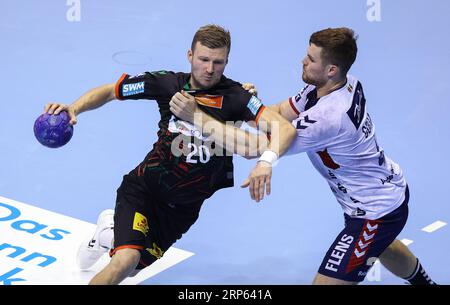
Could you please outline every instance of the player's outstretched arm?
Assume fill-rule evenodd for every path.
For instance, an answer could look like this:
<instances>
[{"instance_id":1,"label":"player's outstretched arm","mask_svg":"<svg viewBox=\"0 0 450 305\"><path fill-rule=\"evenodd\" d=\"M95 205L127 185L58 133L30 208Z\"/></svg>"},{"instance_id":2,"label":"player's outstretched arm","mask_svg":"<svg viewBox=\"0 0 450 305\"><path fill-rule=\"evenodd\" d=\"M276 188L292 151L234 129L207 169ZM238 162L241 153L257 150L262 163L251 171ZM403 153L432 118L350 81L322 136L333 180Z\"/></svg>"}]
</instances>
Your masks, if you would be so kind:
<instances>
[{"instance_id":1,"label":"player's outstretched arm","mask_svg":"<svg viewBox=\"0 0 450 305\"><path fill-rule=\"evenodd\" d=\"M75 125L77 122L77 115L81 113L86 111L95 109L101 106L114 99L115 99L115 83L101 86L93 89L89 91L83 95L73 103L69 105L58 103L52 102L45 105L44 112L51 114L58 114L62 111L67 111L70 117L70 124Z\"/></svg>"},{"instance_id":2,"label":"player's outstretched arm","mask_svg":"<svg viewBox=\"0 0 450 305\"><path fill-rule=\"evenodd\" d=\"M290 121L286 120L286 118L279 113L272 110L269 106L263 110L258 120L257 125L259 129L271 135L271 139L268 146L266 150L270 150L274 152L279 156L283 155L287 150L297 134L296 130Z\"/></svg>"},{"instance_id":3,"label":"player's outstretched arm","mask_svg":"<svg viewBox=\"0 0 450 305\"><path fill-rule=\"evenodd\" d=\"M220 146L228 151L242 156L248 159L254 158L260 155L262 151L266 150L269 142L265 134L255 134L238 128L233 124L227 124L220 121L205 113L198 108L194 96L182 91L175 94L170 101L170 110L174 115L183 120L191 123L201 130L203 135L209 137L214 140L215 144Z\"/></svg>"},{"instance_id":4,"label":"player's outstretched arm","mask_svg":"<svg viewBox=\"0 0 450 305\"><path fill-rule=\"evenodd\" d=\"M257 143L247 140L255 135L250 134L233 126L223 123L212 117L204 113L198 108L194 97L184 92L174 94L170 102L170 110L178 117L184 120L192 123L203 131L213 130L212 136L216 142L228 144L227 139L232 138L236 140L238 144L244 144L246 153L256 153L250 149L257 149L257 155L262 150L264 151L256 166L242 186L243 187L249 187L251 198L258 202L263 199L265 191L270 195L270 185L271 181L272 165L289 147L296 135L296 131L292 124L288 121L279 113L267 108L263 109L259 117L258 123L258 127L264 131L271 134L271 138L270 142L264 141L259 141L268 144L264 146L258 145L254 146L247 144L251 143ZM234 145L235 148L242 149L239 145Z\"/></svg>"},{"instance_id":5,"label":"player's outstretched arm","mask_svg":"<svg viewBox=\"0 0 450 305\"><path fill-rule=\"evenodd\" d=\"M249 187L249 191L251 198L257 202L263 199L265 192L268 196L271 191L271 182L272 166L283 153L287 150L297 134L295 129L292 124L288 121L279 113L268 108L265 108L261 114L258 121L258 127L266 132L271 134L271 140L266 150L262 154L255 167L244 182L241 187Z\"/></svg>"}]
</instances>

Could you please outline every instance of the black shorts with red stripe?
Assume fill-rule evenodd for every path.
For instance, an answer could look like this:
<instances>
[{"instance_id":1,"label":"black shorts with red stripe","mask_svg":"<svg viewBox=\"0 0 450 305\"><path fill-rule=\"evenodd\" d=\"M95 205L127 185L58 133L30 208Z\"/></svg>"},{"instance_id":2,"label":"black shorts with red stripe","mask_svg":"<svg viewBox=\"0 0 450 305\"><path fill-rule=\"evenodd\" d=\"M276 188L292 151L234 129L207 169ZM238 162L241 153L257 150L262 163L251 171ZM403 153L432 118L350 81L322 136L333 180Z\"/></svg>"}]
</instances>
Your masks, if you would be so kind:
<instances>
[{"instance_id":1,"label":"black shorts with red stripe","mask_svg":"<svg viewBox=\"0 0 450 305\"><path fill-rule=\"evenodd\" d=\"M141 259L136 269L142 269L150 265L164 255L165 251L185 233L197 219L202 204L212 193L200 196L196 189L196 184L190 185L184 192L168 189L162 186L161 178L163 173L167 173L167 169L161 169L161 173L155 169L142 176L137 175L135 170L125 176L121 185L117 191L117 196L114 219L114 247L110 252L111 257L119 250L125 248L138 249L141 254ZM193 193L188 193L188 188Z\"/></svg>"},{"instance_id":2,"label":"black shorts with red stripe","mask_svg":"<svg viewBox=\"0 0 450 305\"><path fill-rule=\"evenodd\" d=\"M404 202L396 209L390 213L376 220L370 220L358 218L353 218L345 214L345 227L339 234L327 252L318 271L322 275L350 282L359 282L363 281L368 271L377 259L396 238L402 230L406 223L408 216L408 211L409 191L407 186Z\"/></svg>"}]
</instances>

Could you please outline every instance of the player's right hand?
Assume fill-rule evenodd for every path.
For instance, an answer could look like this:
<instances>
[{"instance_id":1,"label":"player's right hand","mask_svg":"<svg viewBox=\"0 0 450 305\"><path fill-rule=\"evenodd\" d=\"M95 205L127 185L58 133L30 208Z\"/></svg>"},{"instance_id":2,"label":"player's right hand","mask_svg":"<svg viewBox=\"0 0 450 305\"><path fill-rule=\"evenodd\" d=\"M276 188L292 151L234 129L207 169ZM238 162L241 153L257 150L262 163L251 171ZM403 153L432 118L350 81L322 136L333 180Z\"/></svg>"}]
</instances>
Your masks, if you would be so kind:
<instances>
[{"instance_id":1,"label":"player's right hand","mask_svg":"<svg viewBox=\"0 0 450 305\"><path fill-rule=\"evenodd\" d=\"M46 104L46 105L44 109L44 113L53 114L57 115L58 114L62 111L67 111L70 118L70 122L69 123L74 126L77 122L76 113L74 107L71 105L67 105L59 103L54 103L53 102Z\"/></svg>"},{"instance_id":2,"label":"player's right hand","mask_svg":"<svg viewBox=\"0 0 450 305\"><path fill-rule=\"evenodd\" d=\"M241 186L241 188L249 187L249 191L251 198L257 202L261 201L264 197L265 190L267 195L270 195L271 185L272 165L265 161L259 161L248 177Z\"/></svg>"},{"instance_id":3,"label":"player's right hand","mask_svg":"<svg viewBox=\"0 0 450 305\"><path fill-rule=\"evenodd\" d=\"M197 103L195 97L184 91L174 94L169 103L171 112L177 117L187 122L194 123L194 116L197 109Z\"/></svg>"}]
</instances>

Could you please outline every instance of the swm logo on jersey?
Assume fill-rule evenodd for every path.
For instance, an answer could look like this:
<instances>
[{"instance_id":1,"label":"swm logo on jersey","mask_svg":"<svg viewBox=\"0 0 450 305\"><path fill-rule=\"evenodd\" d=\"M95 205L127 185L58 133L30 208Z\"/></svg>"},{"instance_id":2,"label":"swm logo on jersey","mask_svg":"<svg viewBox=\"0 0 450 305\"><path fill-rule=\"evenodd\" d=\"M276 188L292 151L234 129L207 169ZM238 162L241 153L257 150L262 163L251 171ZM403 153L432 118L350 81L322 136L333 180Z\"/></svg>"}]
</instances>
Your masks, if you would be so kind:
<instances>
[{"instance_id":1,"label":"swm logo on jersey","mask_svg":"<svg viewBox=\"0 0 450 305\"><path fill-rule=\"evenodd\" d=\"M129 96L141 93L145 92L144 91L144 82L138 82L140 83L124 84L122 90L122 95L125 96Z\"/></svg>"},{"instance_id":2,"label":"swm logo on jersey","mask_svg":"<svg viewBox=\"0 0 450 305\"><path fill-rule=\"evenodd\" d=\"M258 112L262 105L262 103L257 97L253 96L252 96L251 100L250 98L248 105L247 103L247 108L250 110L253 115L257 115Z\"/></svg>"}]
</instances>

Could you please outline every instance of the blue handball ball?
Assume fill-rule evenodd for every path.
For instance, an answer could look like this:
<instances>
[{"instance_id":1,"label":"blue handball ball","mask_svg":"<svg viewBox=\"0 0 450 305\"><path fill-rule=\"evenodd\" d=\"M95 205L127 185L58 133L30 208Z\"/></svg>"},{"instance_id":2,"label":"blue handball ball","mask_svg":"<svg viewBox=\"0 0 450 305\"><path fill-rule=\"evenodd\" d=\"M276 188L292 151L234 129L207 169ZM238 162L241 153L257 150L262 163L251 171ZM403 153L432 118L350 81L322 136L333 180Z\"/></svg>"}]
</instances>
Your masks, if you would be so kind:
<instances>
[{"instance_id":1,"label":"blue handball ball","mask_svg":"<svg viewBox=\"0 0 450 305\"><path fill-rule=\"evenodd\" d=\"M57 115L45 113L39 116L36 120L34 124L34 134L37 140L43 145L50 148L57 148L62 146L68 143L72 137L73 133L73 126L69 124L70 118L66 111L62 111Z\"/></svg>"}]
</instances>

